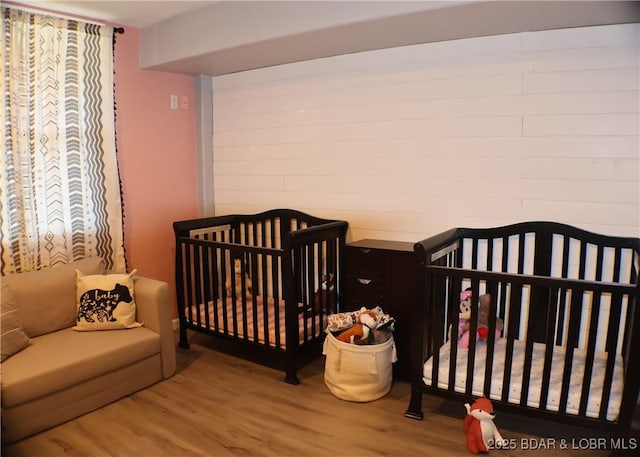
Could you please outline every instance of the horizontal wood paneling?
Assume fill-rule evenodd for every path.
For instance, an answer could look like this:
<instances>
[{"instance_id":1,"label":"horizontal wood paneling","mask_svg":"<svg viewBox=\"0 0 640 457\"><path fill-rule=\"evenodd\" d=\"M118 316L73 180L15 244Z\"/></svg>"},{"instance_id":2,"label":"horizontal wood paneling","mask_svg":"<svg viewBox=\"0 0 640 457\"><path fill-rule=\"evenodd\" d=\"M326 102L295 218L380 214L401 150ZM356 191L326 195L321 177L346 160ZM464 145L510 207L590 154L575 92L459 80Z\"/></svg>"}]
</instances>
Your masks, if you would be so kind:
<instances>
[{"instance_id":1,"label":"horizontal wood paneling","mask_svg":"<svg viewBox=\"0 0 640 457\"><path fill-rule=\"evenodd\" d=\"M640 235L640 127L639 24L630 24L515 34L434 43L353 54L262 69L214 78L214 193L217 213L252 212L274 207L293 207L320 216L347 219L350 223L349 239L368 237L415 241L453 226L493 226L531 219L554 220L609 234Z\"/></svg>"}]
</instances>

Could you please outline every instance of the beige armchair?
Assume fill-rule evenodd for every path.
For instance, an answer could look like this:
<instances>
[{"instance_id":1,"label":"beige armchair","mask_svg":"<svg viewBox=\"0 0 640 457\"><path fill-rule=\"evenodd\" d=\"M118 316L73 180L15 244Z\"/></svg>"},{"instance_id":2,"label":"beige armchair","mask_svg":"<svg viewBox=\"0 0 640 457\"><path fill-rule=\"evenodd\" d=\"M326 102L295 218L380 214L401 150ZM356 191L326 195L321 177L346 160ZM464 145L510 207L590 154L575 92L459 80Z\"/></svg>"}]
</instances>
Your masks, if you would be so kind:
<instances>
[{"instance_id":1,"label":"beige armchair","mask_svg":"<svg viewBox=\"0 0 640 457\"><path fill-rule=\"evenodd\" d=\"M29 342L27 346L5 359L1 365L2 438L5 445L64 422L105 405L173 375L176 367L176 354L172 326L168 284L164 282L142 277L134 277L134 289L136 308L136 320L143 323L142 327L132 329L81 332L74 330L76 307L75 285L77 268L85 274L98 274L103 272L101 260L85 259L60 267L2 277L2 314L17 310L22 329L9 331L3 327L3 347L7 335L23 331Z\"/></svg>"}]
</instances>

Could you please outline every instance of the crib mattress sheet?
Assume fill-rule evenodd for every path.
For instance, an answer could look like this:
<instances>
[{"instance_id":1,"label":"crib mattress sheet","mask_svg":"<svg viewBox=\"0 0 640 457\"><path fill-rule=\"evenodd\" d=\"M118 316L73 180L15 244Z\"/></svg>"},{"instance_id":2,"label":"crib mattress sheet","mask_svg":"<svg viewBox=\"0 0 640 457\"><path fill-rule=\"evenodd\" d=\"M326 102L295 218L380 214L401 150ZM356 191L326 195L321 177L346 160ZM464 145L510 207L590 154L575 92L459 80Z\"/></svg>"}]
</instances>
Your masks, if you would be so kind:
<instances>
[{"instance_id":1,"label":"crib mattress sheet","mask_svg":"<svg viewBox=\"0 0 640 457\"><path fill-rule=\"evenodd\" d=\"M595 353L586 416L595 418L599 416L607 357L607 353ZM576 349L573 354L568 403L566 409L569 414L578 414L581 398L583 373L585 373L586 355L583 351ZM551 379L546 406L546 410L559 411L565 352L563 347L554 347L552 360ZM534 343L532 364L527 405L539 409L545 353L545 345L541 343ZM508 396L509 403L519 404L522 388L525 352L525 342L516 340L513 349L511 378ZM493 399L500 399L502 395L502 384L505 366L506 340L500 339L495 343L493 363L493 372L489 396ZM619 355L615 359L613 382L606 416L607 420L613 421L617 419L620 407L623 387L623 358ZM476 348L472 388L473 396L483 396L487 345L480 342ZM468 349L458 348L456 360L455 391L463 393L465 389L467 374ZM440 358L438 366L438 388L446 389L448 385L450 357L450 343L446 342L440 349ZM423 366L423 382L431 387L433 359L429 358Z\"/></svg>"},{"instance_id":2,"label":"crib mattress sheet","mask_svg":"<svg viewBox=\"0 0 640 457\"><path fill-rule=\"evenodd\" d=\"M234 329L233 320L233 312L234 304L231 297L226 297L226 307L221 299L209 302L209 329L240 338L244 338L243 315L243 308L242 299L237 299L235 304L237 328L237 336ZM279 335L280 347L286 348L285 307L284 300L280 299L277 304L272 297L267 297L266 314L268 321L268 345L276 348L276 331ZM299 342L303 343L305 339L304 327L306 322L307 335L319 336L328 323L325 314L321 321L320 316L315 315L315 328L313 328L313 319L301 311L298 315L299 323ZM264 318L264 301L262 296L255 296L256 310L255 315L257 319L257 341L262 344L266 344ZM254 303L252 299L247 299L246 303L247 325L247 340L256 341L256 336L254 326ZM194 307L191 310L191 321L197 322L199 312L201 325L205 327L207 311L205 305L201 304L198 308ZM276 327L276 305L278 309L278 324ZM225 307L226 309L226 330L225 327ZM217 321L214 319L217 309Z\"/></svg>"}]
</instances>

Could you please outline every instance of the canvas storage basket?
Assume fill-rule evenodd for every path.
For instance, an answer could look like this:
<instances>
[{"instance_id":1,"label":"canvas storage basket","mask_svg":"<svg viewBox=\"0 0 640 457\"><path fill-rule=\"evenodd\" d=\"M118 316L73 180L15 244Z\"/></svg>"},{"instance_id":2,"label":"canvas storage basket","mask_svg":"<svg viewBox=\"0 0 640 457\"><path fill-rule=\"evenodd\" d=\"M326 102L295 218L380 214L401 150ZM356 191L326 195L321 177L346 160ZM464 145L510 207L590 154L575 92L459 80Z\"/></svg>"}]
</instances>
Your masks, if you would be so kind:
<instances>
[{"instance_id":1,"label":"canvas storage basket","mask_svg":"<svg viewBox=\"0 0 640 457\"><path fill-rule=\"evenodd\" d=\"M365 402L375 400L384 396L389 392L392 382L392 364L397 360L395 344L392 337L384 343L373 345L357 345L343 342L336 339L329 331L324 342L323 353L326 357L325 363L324 380L330 391L337 397L344 400L359 402Z\"/></svg>"}]
</instances>

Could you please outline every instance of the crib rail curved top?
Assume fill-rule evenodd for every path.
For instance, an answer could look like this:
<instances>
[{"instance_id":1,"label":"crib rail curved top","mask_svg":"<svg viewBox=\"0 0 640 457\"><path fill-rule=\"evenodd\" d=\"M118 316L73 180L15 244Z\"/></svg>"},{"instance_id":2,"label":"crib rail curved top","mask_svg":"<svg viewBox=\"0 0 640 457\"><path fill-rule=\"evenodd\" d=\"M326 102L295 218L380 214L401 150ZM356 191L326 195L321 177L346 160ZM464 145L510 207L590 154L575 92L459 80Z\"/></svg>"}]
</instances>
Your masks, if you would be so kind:
<instances>
[{"instance_id":1,"label":"crib rail curved top","mask_svg":"<svg viewBox=\"0 0 640 457\"><path fill-rule=\"evenodd\" d=\"M417 242L413 247L421 266L435 265L527 274L549 277L587 279L639 285L640 263L640 238L612 236L594 233L563 223L542 221L524 222L493 228L454 228ZM509 259L514 259L517 264L512 267L508 265ZM526 257L530 260L530 266L527 270ZM470 256L471 260L464 264L464 259ZM509 246L516 246L508 253Z\"/></svg>"}]
</instances>

